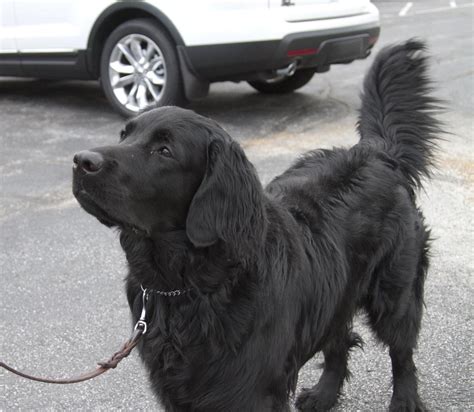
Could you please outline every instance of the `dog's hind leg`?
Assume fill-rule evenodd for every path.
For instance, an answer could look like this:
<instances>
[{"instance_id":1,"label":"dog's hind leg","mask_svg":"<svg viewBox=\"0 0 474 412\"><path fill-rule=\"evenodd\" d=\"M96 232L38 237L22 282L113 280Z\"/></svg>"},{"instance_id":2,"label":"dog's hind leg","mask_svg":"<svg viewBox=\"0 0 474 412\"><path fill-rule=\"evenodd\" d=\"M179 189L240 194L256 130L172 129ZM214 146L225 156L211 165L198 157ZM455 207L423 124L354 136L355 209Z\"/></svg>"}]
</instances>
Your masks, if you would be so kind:
<instances>
[{"instance_id":1,"label":"dog's hind leg","mask_svg":"<svg viewBox=\"0 0 474 412\"><path fill-rule=\"evenodd\" d=\"M416 368L413 359L413 350L410 348L404 348L390 347L390 355L392 363L393 383L393 394L389 410L392 412L421 412L426 410L418 395L417 386Z\"/></svg>"},{"instance_id":2,"label":"dog's hind leg","mask_svg":"<svg viewBox=\"0 0 474 412\"><path fill-rule=\"evenodd\" d=\"M325 411L330 409L336 403L345 379L349 378L348 362L349 352L352 347L362 345L362 341L360 337L345 326L343 332L338 334L332 338L328 345L323 348L324 359L325 359L323 372L319 381L316 385L309 389L304 389L298 397L296 401L296 407L301 411Z\"/></svg>"},{"instance_id":3,"label":"dog's hind leg","mask_svg":"<svg viewBox=\"0 0 474 412\"><path fill-rule=\"evenodd\" d=\"M418 395L418 388L416 369L413 359L413 350L416 346L417 335L421 318L417 313L421 311L421 302L415 298L409 304L403 317L399 318L396 316L383 316L376 321L371 320L371 325L379 339L388 346L392 364L393 384L393 394L390 406L390 411L407 412L424 411L425 409Z\"/></svg>"},{"instance_id":4,"label":"dog's hind leg","mask_svg":"<svg viewBox=\"0 0 474 412\"><path fill-rule=\"evenodd\" d=\"M368 311L370 325L379 339L388 346L392 364L393 384L393 394L390 406L390 411L405 412L417 412L426 410L418 395L418 384L415 365L413 358L413 350L416 346L418 334L420 328L423 306L423 285L428 264L426 240L417 264L409 266L406 259L400 259L404 264L389 265L392 269L388 271L381 270L377 275L379 279L378 285L366 307ZM407 273L415 273L415 276L408 276Z\"/></svg>"}]
</instances>

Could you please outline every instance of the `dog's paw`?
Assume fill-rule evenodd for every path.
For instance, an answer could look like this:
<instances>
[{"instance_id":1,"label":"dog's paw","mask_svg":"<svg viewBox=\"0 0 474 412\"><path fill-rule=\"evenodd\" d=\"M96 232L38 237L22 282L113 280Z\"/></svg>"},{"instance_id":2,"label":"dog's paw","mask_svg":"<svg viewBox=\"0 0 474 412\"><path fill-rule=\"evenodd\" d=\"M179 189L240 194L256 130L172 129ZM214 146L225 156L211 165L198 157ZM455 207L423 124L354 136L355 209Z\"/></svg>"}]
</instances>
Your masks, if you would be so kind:
<instances>
[{"instance_id":1,"label":"dog's paw","mask_svg":"<svg viewBox=\"0 0 474 412\"><path fill-rule=\"evenodd\" d=\"M317 385L313 388L309 389L304 388L298 397L295 403L296 408L300 411L305 412L314 412L327 411L336 404L337 400L337 393L331 393L331 391L324 390Z\"/></svg>"},{"instance_id":2,"label":"dog's paw","mask_svg":"<svg viewBox=\"0 0 474 412\"><path fill-rule=\"evenodd\" d=\"M389 412L427 412L428 410L417 396L416 398L410 398L404 399L396 398L392 398L389 409Z\"/></svg>"}]
</instances>

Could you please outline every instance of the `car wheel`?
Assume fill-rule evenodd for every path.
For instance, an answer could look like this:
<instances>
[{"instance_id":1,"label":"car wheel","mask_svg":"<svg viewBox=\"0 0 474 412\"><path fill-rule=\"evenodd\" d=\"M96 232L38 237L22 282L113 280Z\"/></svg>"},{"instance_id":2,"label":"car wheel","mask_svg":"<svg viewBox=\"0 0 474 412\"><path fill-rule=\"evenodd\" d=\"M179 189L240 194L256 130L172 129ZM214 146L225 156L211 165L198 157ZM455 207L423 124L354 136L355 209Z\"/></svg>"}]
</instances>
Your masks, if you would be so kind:
<instances>
[{"instance_id":1,"label":"car wheel","mask_svg":"<svg viewBox=\"0 0 474 412\"><path fill-rule=\"evenodd\" d=\"M314 69L301 69L296 71L291 77L279 76L272 79L265 80L249 81L248 83L255 89L262 93L275 94L280 94L289 93L302 87L308 83L312 78L314 74Z\"/></svg>"},{"instance_id":2,"label":"car wheel","mask_svg":"<svg viewBox=\"0 0 474 412\"><path fill-rule=\"evenodd\" d=\"M134 19L126 22L117 27L109 36L106 41L101 56L100 67L101 83L104 91L111 104L118 112L127 117L133 116L150 106L179 105L185 102L181 75L175 45L164 30L151 19Z\"/></svg>"}]
</instances>

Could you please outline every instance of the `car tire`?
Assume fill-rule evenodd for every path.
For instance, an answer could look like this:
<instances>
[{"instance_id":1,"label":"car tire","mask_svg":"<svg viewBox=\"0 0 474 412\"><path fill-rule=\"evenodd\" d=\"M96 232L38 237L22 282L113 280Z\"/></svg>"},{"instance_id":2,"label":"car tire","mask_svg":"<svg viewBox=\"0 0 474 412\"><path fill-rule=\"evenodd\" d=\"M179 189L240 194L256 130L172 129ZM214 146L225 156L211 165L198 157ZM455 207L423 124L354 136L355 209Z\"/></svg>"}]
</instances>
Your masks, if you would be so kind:
<instances>
[{"instance_id":1,"label":"car tire","mask_svg":"<svg viewBox=\"0 0 474 412\"><path fill-rule=\"evenodd\" d=\"M109 36L105 42L101 56L100 67L101 84L107 98L117 112L126 117L134 116L148 107L156 107L168 105L183 105L185 102L183 84L175 45L166 32L152 19L134 19L119 25Z\"/></svg>"},{"instance_id":2,"label":"car tire","mask_svg":"<svg viewBox=\"0 0 474 412\"><path fill-rule=\"evenodd\" d=\"M315 72L314 69L299 69L292 76L288 77L280 76L276 78L267 80L248 81L249 85L261 93L272 94L283 94L292 92L306 85L312 78Z\"/></svg>"}]
</instances>

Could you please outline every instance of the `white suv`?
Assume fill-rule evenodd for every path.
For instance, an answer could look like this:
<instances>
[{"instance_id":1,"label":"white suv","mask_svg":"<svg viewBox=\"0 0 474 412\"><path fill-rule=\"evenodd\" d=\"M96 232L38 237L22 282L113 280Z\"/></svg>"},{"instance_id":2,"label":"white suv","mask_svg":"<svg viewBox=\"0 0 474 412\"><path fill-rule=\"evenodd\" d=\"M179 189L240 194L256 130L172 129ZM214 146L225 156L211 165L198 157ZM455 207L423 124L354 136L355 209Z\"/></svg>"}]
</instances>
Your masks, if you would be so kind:
<instances>
[{"instance_id":1,"label":"white suv","mask_svg":"<svg viewBox=\"0 0 474 412\"><path fill-rule=\"evenodd\" d=\"M367 57L379 34L379 16L377 8L367 0L169 0L123 1L97 0L91 1L69 0L0 0L0 76L17 76L56 79L100 79L105 93L112 105L122 114L129 116L152 104L157 105L178 104L207 95L210 82L247 80L255 89L265 93L287 93L299 88L309 82L315 72L326 72L331 64L344 63Z\"/></svg>"}]
</instances>

